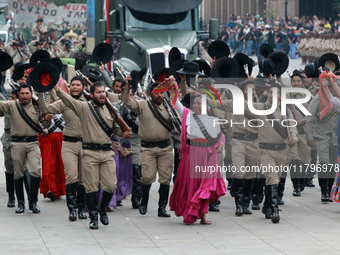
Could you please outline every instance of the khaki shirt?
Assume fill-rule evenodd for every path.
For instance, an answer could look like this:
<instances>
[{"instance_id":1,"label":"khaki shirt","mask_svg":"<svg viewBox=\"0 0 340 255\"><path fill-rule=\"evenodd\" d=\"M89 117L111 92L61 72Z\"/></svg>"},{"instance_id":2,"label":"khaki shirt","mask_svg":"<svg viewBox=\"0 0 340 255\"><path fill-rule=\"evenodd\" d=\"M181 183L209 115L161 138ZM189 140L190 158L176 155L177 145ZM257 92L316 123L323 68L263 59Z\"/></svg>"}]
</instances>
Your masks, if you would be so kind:
<instances>
[{"instance_id":1,"label":"khaki shirt","mask_svg":"<svg viewBox=\"0 0 340 255\"><path fill-rule=\"evenodd\" d=\"M291 93L287 94L287 97L293 99L302 99L306 97L306 95L302 93ZM307 110L309 105L309 104L310 103L306 102L302 104ZM303 129L303 125L302 127L298 122L297 128L298 130ZM301 114L303 118L305 117L304 114L301 113L297 107L294 108ZM292 112L292 114L294 117L295 120L296 118L295 116Z\"/></svg>"},{"instance_id":2,"label":"khaki shirt","mask_svg":"<svg viewBox=\"0 0 340 255\"><path fill-rule=\"evenodd\" d=\"M82 130L83 138L83 142L92 143L105 144L112 143L108 136L98 124L89 107L88 102L77 100L72 97L62 90L57 92L57 96L62 100L66 107L70 108L72 110L79 116ZM106 122L113 130L115 135L116 134L122 138L123 134L118 125L114 120L110 112L106 106L99 106L95 105L95 106Z\"/></svg>"},{"instance_id":3,"label":"khaki shirt","mask_svg":"<svg viewBox=\"0 0 340 255\"><path fill-rule=\"evenodd\" d=\"M62 51L59 56L59 58L70 58L70 57L72 53L70 50L70 52L66 51Z\"/></svg>"},{"instance_id":4,"label":"khaki shirt","mask_svg":"<svg viewBox=\"0 0 340 255\"><path fill-rule=\"evenodd\" d=\"M60 53L61 55L60 51L49 50L48 52L49 52L51 58L59 58Z\"/></svg>"},{"instance_id":5,"label":"khaki shirt","mask_svg":"<svg viewBox=\"0 0 340 255\"><path fill-rule=\"evenodd\" d=\"M21 116L15 104L15 101L1 101L0 104L0 111L7 113L10 115L12 127L11 128L11 132L12 136L36 136L38 133L29 126L24 120ZM37 109L33 106L32 99L29 104L27 106L23 106L27 113L33 121L42 123L44 127L48 128L51 124L51 123L44 120Z\"/></svg>"},{"instance_id":6,"label":"khaki shirt","mask_svg":"<svg viewBox=\"0 0 340 255\"><path fill-rule=\"evenodd\" d=\"M258 128L256 127L251 127L248 123L249 119L243 115L233 115L232 120L233 124L232 127L233 132L241 133L246 134L254 133L258 133ZM216 106L212 99L207 99L208 103L212 109L218 108L217 109L223 110L226 112L233 112L233 100L226 100L222 101L222 106L218 101ZM252 119L257 119L259 118L253 115L254 114L249 113L249 117L250 115ZM229 118L228 122L232 121ZM245 99L245 104L247 104L246 100ZM254 126L254 123L250 125Z\"/></svg>"},{"instance_id":7,"label":"khaki shirt","mask_svg":"<svg viewBox=\"0 0 340 255\"><path fill-rule=\"evenodd\" d=\"M306 116L307 121L304 128L305 128L307 141L312 141L314 137L316 138L329 140L333 142L333 145L337 145L337 136L336 131L337 129L338 117L333 117L327 121L322 123L321 122L317 122L316 119L320 117L320 108L319 95L316 95L310 103L308 109L308 111L312 114L308 116Z\"/></svg>"},{"instance_id":8,"label":"khaki shirt","mask_svg":"<svg viewBox=\"0 0 340 255\"><path fill-rule=\"evenodd\" d=\"M273 121L269 121L266 119L269 119L267 115L256 115L257 119L261 119L263 121L264 125L260 127L258 127L258 130L259 142L277 144L286 143L288 139L283 137L279 135L275 129L272 126ZM284 116L281 115L281 107L279 103L276 109L272 114L274 118L274 119L278 119L279 125L284 120ZM297 131L296 127L290 127L289 130L290 130L291 138L293 139L297 142L298 140ZM264 110L264 104L262 103L253 103L254 108L258 109L259 110ZM287 113L288 119L294 119L290 110L288 109L287 108ZM247 104L245 104L245 111L247 111L250 115L251 113L250 112ZM293 124L290 120L289 125L286 121L284 124L286 125L293 126L294 122ZM257 124L260 126L261 123ZM271 105L268 106L271 107Z\"/></svg>"},{"instance_id":9,"label":"khaki shirt","mask_svg":"<svg viewBox=\"0 0 340 255\"><path fill-rule=\"evenodd\" d=\"M141 140L150 141L161 141L165 140L170 139L170 132L155 118L148 105L147 100L135 100L131 99L128 89L124 89L122 96L122 100L124 105L137 114L139 119L139 128L138 135ZM168 112L164 106L164 104L160 104L162 105L157 106L159 111L166 120L170 122L170 118Z\"/></svg>"},{"instance_id":10,"label":"khaki shirt","mask_svg":"<svg viewBox=\"0 0 340 255\"><path fill-rule=\"evenodd\" d=\"M64 135L78 138L82 138L82 133L80 120L78 116L71 109L66 107L64 103L60 100L57 101L47 106L43 96L39 95L39 97L38 101L40 110L44 113L49 114L63 114L63 115L65 122L65 126L63 130ZM86 98L83 95L76 99L83 102L87 102Z\"/></svg>"},{"instance_id":11,"label":"khaki shirt","mask_svg":"<svg viewBox=\"0 0 340 255\"><path fill-rule=\"evenodd\" d=\"M9 54L12 58L13 60L13 64L19 63L18 62L27 60L27 57L24 53L23 55L24 60L20 59L22 58L18 50L19 49L15 50L11 47L9 42L5 47L5 52Z\"/></svg>"},{"instance_id":12,"label":"khaki shirt","mask_svg":"<svg viewBox=\"0 0 340 255\"><path fill-rule=\"evenodd\" d=\"M33 28L31 32L32 37L34 36L39 37L41 36L38 30L37 26L33 27ZM40 32L43 33L47 32L47 30L46 26L40 25L39 28Z\"/></svg>"}]
</instances>

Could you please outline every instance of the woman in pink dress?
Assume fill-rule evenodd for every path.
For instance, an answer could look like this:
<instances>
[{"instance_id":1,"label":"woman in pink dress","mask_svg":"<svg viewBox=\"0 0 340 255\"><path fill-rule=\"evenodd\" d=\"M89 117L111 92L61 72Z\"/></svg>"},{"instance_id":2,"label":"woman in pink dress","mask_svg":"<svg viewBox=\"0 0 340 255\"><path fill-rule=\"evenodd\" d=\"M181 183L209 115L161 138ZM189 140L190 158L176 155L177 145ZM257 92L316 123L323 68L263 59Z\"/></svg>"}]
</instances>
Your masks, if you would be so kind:
<instances>
[{"instance_id":1,"label":"woman in pink dress","mask_svg":"<svg viewBox=\"0 0 340 255\"><path fill-rule=\"evenodd\" d=\"M176 181L170 199L170 210L174 211L177 216L183 216L183 223L193 224L197 219L201 219L201 224L212 224L207 220L206 215L209 203L217 201L219 197L225 195L226 189L224 181L218 163L218 153L222 153L224 145L224 136L221 132L219 125L214 126L214 118L207 115L201 115L201 96L191 98L193 111L183 106L177 98L176 106L182 118L182 124L180 153L181 159ZM189 93L183 100L190 101Z\"/></svg>"}]
</instances>

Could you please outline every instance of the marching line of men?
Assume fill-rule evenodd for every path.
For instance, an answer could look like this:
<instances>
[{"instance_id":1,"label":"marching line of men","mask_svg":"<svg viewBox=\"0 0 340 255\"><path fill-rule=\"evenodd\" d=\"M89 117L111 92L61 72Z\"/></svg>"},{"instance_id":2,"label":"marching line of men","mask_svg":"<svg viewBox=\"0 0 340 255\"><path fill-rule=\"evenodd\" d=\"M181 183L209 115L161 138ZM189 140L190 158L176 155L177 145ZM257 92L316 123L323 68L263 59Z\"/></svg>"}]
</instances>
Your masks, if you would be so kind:
<instances>
[{"instance_id":1,"label":"marching line of men","mask_svg":"<svg viewBox=\"0 0 340 255\"><path fill-rule=\"evenodd\" d=\"M103 225L109 224L106 208L111 200L116 187L115 167L110 138L113 133L128 138L135 132L140 140L141 171L138 160L134 172L134 188L135 194L132 199L133 208L139 208L139 212L143 215L147 213L149 191L158 174L160 183L158 217L171 217L166 210L169 196L171 175L173 171L174 157L170 140L171 128L170 116L163 103L165 93L150 93L160 83L154 82L149 88L150 100L133 100L134 92L130 90L131 75L125 81L117 79L110 83L117 94L105 92L105 86L99 82L94 82L89 89L92 99L88 102L82 94L86 86L83 79L75 76L70 82L70 96L56 85L54 89L60 100L49 105L45 104L43 94L39 95L39 110L32 102L32 88L22 81L18 93L18 101L0 101L0 112L8 114L12 120L11 133L11 146L15 188L18 201L17 213L23 213L25 209L23 186L25 162L30 176L29 209L38 214L37 198L41 173L40 164L40 153L37 134L46 135L46 131L36 122L40 121L47 128L51 124L42 118L42 113L63 114L65 120L64 139L62 153L66 176L66 188L67 206L69 210L69 220L74 221L77 217L77 207L79 219L87 219L84 209L86 201L90 217L90 229L98 229L98 212ZM311 150L306 146L313 147L315 142L319 154L320 164L336 164L336 127L338 112L334 109L324 118L318 117L319 103L317 94L307 107L313 115L299 120L288 109L288 119L296 119L299 125L290 129L291 141L287 140L287 130L264 120L265 125L259 128L251 127L233 126L233 132L224 131L227 135L231 156L219 159L219 163L228 162L237 168L233 176L232 187L235 198L236 215L251 214L249 207L251 198L263 196L263 187L256 171L246 173L241 171L241 166L285 166L287 162L295 169L299 170L301 165L309 164L311 160ZM248 88L253 88L253 97L260 99L254 105L255 109L262 110L271 108L274 93L276 88L279 103L281 96L280 88L283 84L276 83L274 79L269 80L265 77L259 77L254 80L247 80L239 84L246 101ZM275 223L280 221L278 205L283 203L283 189L280 193L281 172L268 171L263 173L266 181L263 214ZM122 101L123 105L136 114L134 118L138 118L138 130L133 130L135 122L130 125L133 131L123 133L117 125L106 106L106 96L112 102ZM329 193L335 175L330 169L326 174L319 174L319 184L321 188L323 202L330 202ZM219 90L224 99L221 108L222 112L216 112L213 100L208 100L212 114L228 113L230 118L234 103L223 89ZM305 184L303 167L301 173L291 174L294 189L293 196L300 196ZM263 116L252 115L245 102L246 111L244 115L234 115L231 119L241 123L256 118L260 121ZM291 77L291 87L306 86L303 72L295 71ZM280 111L280 103L270 119L285 120ZM100 186L104 190L102 199L97 208L95 195ZM180 89L183 95L188 94L185 78L181 77ZM292 148L290 159L286 160L287 146ZM14 205L13 194L9 192L9 206ZM291 94L290 98L301 98L300 94ZM198 67L198 63L186 62L183 67L190 64ZM259 186L258 190L253 191L254 181ZM212 81L208 78L205 82L213 86ZM121 88L125 84L124 91L119 95ZM210 211L217 211L214 204ZM253 199L253 206L258 204Z\"/></svg>"}]
</instances>

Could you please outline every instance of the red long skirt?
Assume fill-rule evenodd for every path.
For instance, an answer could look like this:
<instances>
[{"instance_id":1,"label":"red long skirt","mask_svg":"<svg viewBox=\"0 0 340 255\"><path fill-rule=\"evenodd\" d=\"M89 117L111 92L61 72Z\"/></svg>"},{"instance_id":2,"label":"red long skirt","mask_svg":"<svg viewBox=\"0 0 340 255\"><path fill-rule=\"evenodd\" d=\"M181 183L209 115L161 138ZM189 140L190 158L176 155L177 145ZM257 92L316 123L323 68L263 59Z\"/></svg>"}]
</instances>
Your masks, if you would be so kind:
<instances>
[{"instance_id":1,"label":"red long skirt","mask_svg":"<svg viewBox=\"0 0 340 255\"><path fill-rule=\"evenodd\" d=\"M63 136L62 132L54 132L43 138L39 134L39 144L41 152L42 164L42 176L40 184L40 194L41 192L46 199L47 192L53 192L56 198L58 198L63 195L65 195L65 176L64 167L61 155Z\"/></svg>"}]
</instances>

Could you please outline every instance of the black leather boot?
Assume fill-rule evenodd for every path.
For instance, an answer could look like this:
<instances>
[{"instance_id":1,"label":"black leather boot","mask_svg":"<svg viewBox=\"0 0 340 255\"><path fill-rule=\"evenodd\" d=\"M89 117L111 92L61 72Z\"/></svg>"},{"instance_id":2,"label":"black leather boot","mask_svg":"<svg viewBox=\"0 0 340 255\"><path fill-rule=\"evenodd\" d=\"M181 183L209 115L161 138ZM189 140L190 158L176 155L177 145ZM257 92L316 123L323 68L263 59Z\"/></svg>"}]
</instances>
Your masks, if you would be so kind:
<instances>
[{"instance_id":1,"label":"black leather boot","mask_svg":"<svg viewBox=\"0 0 340 255\"><path fill-rule=\"evenodd\" d=\"M324 202L328 202L329 196L327 193L328 193L327 183L327 179L321 178L319 178L319 184L321 191L321 201Z\"/></svg>"},{"instance_id":2,"label":"black leather boot","mask_svg":"<svg viewBox=\"0 0 340 255\"><path fill-rule=\"evenodd\" d=\"M24 177L24 182L25 188L27 195L28 199L29 198L30 190L31 176L27 169L23 172L25 173L23 179Z\"/></svg>"},{"instance_id":3,"label":"black leather boot","mask_svg":"<svg viewBox=\"0 0 340 255\"><path fill-rule=\"evenodd\" d=\"M14 188L14 174L11 174L7 172L5 172L6 178L6 190L8 194L8 200L7 207L15 207L15 203Z\"/></svg>"},{"instance_id":4,"label":"black leather boot","mask_svg":"<svg viewBox=\"0 0 340 255\"><path fill-rule=\"evenodd\" d=\"M85 212L85 189L83 185L79 185L78 183L77 194L77 199L78 215L78 219L87 219L87 216Z\"/></svg>"},{"instance_id":5,"label":"black leather boot","mask_svg":"<svg viewBox=\"0 0 340 255\"><path fill-rule=\"evenodd\" d=\"M178 148L174 148L174 170L173 174L174 172L173 179L173 183L174 185L177 178L177 175L180 162L179 148L178 150Z\"/></svg>"},{"instance_id":6,"label":"black leather boot","mask_svg":"<svg viewBox=\"0 0 340 255\"><path fill-rule=\"evenodd\" d=\"M244 179L243 192L243 214L252 214L251 210L249 209L250 201L251 198L253 185L254 179L246 179L245 181Z\"/></svg>"},{"instance_id":7,"label":"black leather boot","mask_svg":"<svg viewBox=\"0 0 340 255\"><path fill-rule=\"evenodd\" d=\"M334 200L330 199L330 195L332 188L332 187L334 183L334 178L328 178L327 181L327 187L328 191L327 189L328 198L328 202L334 202L332 201Z\"/></svg>"},{"instance_id":8,"label":"black leather boot","mask_svg":"<svg viewBox=\"0 0 340 255\"><path fill-rule=\"evenodd\" d=\"M77 218L76 210L77 202L77 194L78 182L74 182L76 183L68 184L66 186L66 199L67 205L69 212L69 220L71 221L75 221Z\"/></svg>"},{"instance_id":9,"label":"black leather boot","mask_svg":"<svg viewBox=\"0 0 340 255\"><path fill-rule=\"evenodd\" d=\"M252 210L260 210L259 199L259 180L257 176L254 180L252 192Z\"/></svg>"},{"instance_id":10,"label":"black leather boot","mask_svg":"<svg viewBox=\"0 0 340 255\"><path fill-rule=\"evenodd\" d=\"M38 195L40 183L40 177L35 177L31 176L30 188L29 205L29 209L32 210L33 213L40 213L40 209L37 207Z\"/></svg>"},{"instance_id":11,"label":"black leather boot","mask_svg":"<svg viewBox=\"0 0 340 255\"><path fill-rule=\"evenodd\" d=\"M171 216L166 210L166 206L168 202L169 195L169 191L170 187L171 186L167 185L160 184L159 193L159 201L158 206L159 204L158 211L158 217L171 217Z\"/></svg>"},{"instance_id":12,"label":"black leather boot","mask_svg":"<svg viewBox=\"0 0 340 255\"><path fill-rule=\"evenodd\" d=\"M109 224L109 220L106 211L106 209L109 205L112 199L113 195L113 193L109 193L105 191L103 191L103 193L101 201L98 207L100 209L98 209L100 216L100 220L103 225L107 225Z\"/></svg>"},{"instance_id":13,"label":"black leather boot","mask_svg":"<svg viewBox=\"0 0 340 255\"><path fill-rule=\"evenodd\" d=\"M290 167L291 180L293 184L293 196L301 196L300 183L299 179L300 165L300 161L298 160L291 160Z\"/></svg>"},{"instance_id":14,"label":"black leather boot","mask_svg":"<svg viewBox=\"0 0 340 255\"><path fill-rule=\"evenodd\" d=\"M262 173L261 175L260 173L259 178L259 182L258 186L259 194L258 192L259 196L258 194L259 199L257 200L259 200L259 204L263 202L264 195L265 191L265 179Z\"/></svg>"},{"instance_id":15,"label":"black leather boot","mask_svg":"<svg viewBox=\"0 0 340 255\"><path fill-rule=\"evenodd\" d=\"M265 198L264 203L262 209L262 213L265 214L265 218L267 219L271 219L272 217L272 215L270 205L270 200L268 195L268 191L267 190L269 189L267 185L265 187Z\"/></svg>"},{"instance_id":16,"label":"black leather boot","mask_svg":"<svg viewBox=\"0 0 340 255\"><path fill-rule=\"evenodd\" d=\"M284 205L283 195L284 195L285 186L286 178L286 174L282 174L280 180L279 184L278 185L278 204L280 205Z\"/></svg>"},{"instance_id":17,"label":"black leather boot","mask_svg":"<svg viewBox=\"0 0 340 255\"><path fill-rule=\"evenodd\" d=\"M25 205L24 194L23 185L24 177L22 177L20 178L15 180L15 190L17 198L18 203L18 207L15 211L15 213L24 213L25 211Z\"/></svg>"},{"instance_id":18,"label":"black leather boot","mask_svg":"<svg viewBox=\"0 0 340 255\"><path fill-rule=\"evenodd\" d=\"M219 212L219 208L217 206L217 201L210 203L209 204L209 211L212 212Z\"/></svg>"},{"instance_id":19,"label":"black leather boot","mask_svg":"<svg viewBox=\"0 0 340 255\"><path fill-rule=\"evenodd\" d=\"M234 178L233 181L234 190L235 194L234 199L235 197L235 202L236 208L235 215L240 216L244 215L243 214L243 209L242 205L243 201L243 192L244 180L242 179L238 179Z\"/></svg>"},{"instance_id":20,"label":"black leather boot","mask_svg":"<svg viewBox=\"0 0 340 255\"><path fill-rule=\"evenodd\" d=\"M90 221L89 225L89 229L98 229L98 214L96 198L96 192L92 192L94 193L86 193L86 202L89 212Z\"/></svg>"},{"instance_id":21,"label":"black leather boot","mask_svg":"<svg viewBox=\"0 0 340 255\"><path fill-rule=\"evenodd\" d=\"M297 178L292 178L293 186L294 190L293 191L293 196L301 196L301 193L299 179Z\"/></svg>"},{"instance_id":22,"label":"black leather boot","mask_svg":"<svg viewBox=\"0 0 340 255\"><path fill-rule=\"evenodd\" d=\"M268 192L269 192L268 196L270 200L270 206L272 215L272 219L271 219L273 223L275 223L279 222L280 218L279 214L279 210L277 200L278 194L277 189L277 185L269 185L268 188Z\"/></svg>"},{"instance_id":23,"label":"black leather boot","mask_svg":"<svg viewBox=\"0 0 340 255\"><path fill-rule=\"evenodd\" d=\"M315 187L315 184L313 183L313 179L311 178L305 178L305 187Z\"/></svg>"},{"instance_id":24,"label":"black leather boot","mask_svg":"<svg viewBox=\"0 0 340 255\"><path fill-rule=\"evenodd\" d=\"M151 184L146 185L142 183L142 199L140 204L139 209L140 214L145 215L147 212L147 208L149 197L149 193L151 186Z\"/></svg>"},{"instance_id":25,"label":"black leather boot","mask_svg":"<svg viewBox=\"0 0 340 255\"><path fill-rule=\"evenodd\" d=\"M141 180L141 166L136 164L134 164L132 165L133 171L133 185L131 201L132 203L132 207L133 209L137 209L139 208L142 195Z\"/></svg>"}]
</instances>

